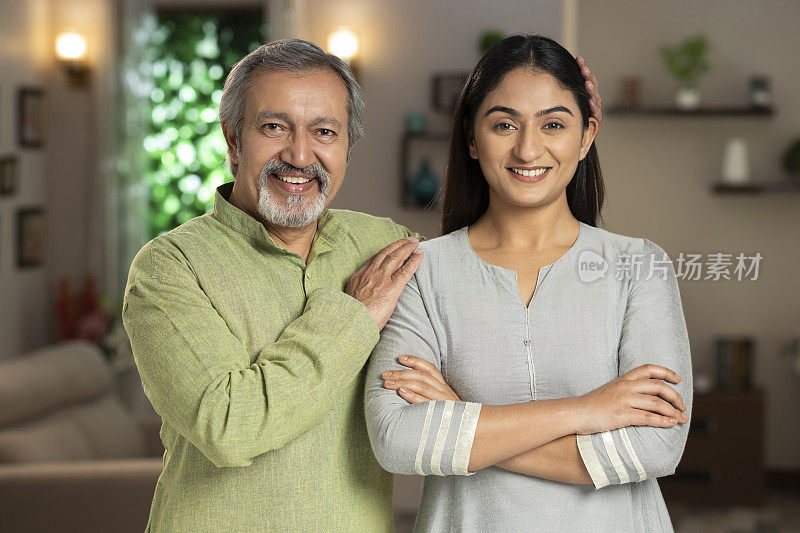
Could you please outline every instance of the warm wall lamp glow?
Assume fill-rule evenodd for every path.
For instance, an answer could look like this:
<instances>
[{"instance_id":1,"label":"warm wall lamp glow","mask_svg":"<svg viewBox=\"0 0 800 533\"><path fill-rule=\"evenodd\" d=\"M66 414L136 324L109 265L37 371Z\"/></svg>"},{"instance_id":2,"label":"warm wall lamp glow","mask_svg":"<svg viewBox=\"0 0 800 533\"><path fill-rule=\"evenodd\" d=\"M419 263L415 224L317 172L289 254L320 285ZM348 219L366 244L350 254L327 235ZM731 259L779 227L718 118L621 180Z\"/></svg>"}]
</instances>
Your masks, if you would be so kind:
<instances>
[{"instance_id":1,"label":"warm wall lamp glow","mask_svg":"<svg viewBox=\"0 0 800 533\"><path fill-rule=\"evenodd\" d=\"M329 34L327 44L329 53L335 55L345 61L354 73L358 78L357 57L359 49L359 43L358 36L350 29L346 27L340 27Z\"/></svg>"},{"instance_id":2,"label":"warm wall lamp glow","mask_svg":"<svg viewBox=\"0 0 800 533\"><path fill-rule=\"evenodd\" d=\"M55 45L57 58L64 68L70 85L76 87L82 87L88 85L89 71L86 61L87 49L86 38L80 33L73 31L66 31L57 36Z\"/></svg>"}]
</instances>

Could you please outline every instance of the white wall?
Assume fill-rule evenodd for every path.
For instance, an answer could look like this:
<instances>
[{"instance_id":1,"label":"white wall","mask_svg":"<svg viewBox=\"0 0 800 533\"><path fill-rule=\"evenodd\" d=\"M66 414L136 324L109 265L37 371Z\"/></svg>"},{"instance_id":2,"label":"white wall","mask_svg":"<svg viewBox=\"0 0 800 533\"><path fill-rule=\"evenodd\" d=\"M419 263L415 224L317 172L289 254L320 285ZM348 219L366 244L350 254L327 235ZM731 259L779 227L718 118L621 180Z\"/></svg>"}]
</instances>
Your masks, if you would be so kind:
<instances>
[{"instance_id":1,"label":"white wall","mask_svg":"<svg viewBox=\"0 0 800 533\"><path fill-rule=\"evenodd\" d=\"M20 161L20 186L17 194L0 198L0 358L14 357L57 340L55 302L59 280L66 276L71 280L73 291L82 286L87 273L95 274L102 288L104 262L103 233L105 184L110 177L99 172L103 147L113 132L105 131L102 139L98 134L98 125L111 109L103 105L112 71L114 18L112 0L36 0L25 2L0 0L0 154L17 154ZM48 120L46 145L41 149L19 148L16 143L16 89L22 85L37 86L45 90ZM44 207L47 224L45 258L42 266L21 270L15 266L16 211L19 206ZM91 82L87 88L68 87L65 75L54 58L54 36L67 29L76 29L87 37Z\"/></svg>"},{"instance_id":2,"label":"white wall","mask_svg":"<svg viewBox=\"0 0 800 533\"><path fill-rule=\"evenodd\" d=\"M747 78L757 73L771 77L776 113L771 119L715 118L670 118L632 119L606 115L597 142L609 195L605 216L609 229L621 234L645 236L662 246L674 259L679 252L761 253L763 257L758 281L680 281L680 285L696 371L713 370L713 340L716 335L737 334L752 335L756 340L756 381L767 391L767 463L769 468L800 468L800 425L796 411L800 397L800 378L792 371L790 359L778 355L780 345L792 335L800 334L800 209L800 195L727 197L711 194L710 185L718 179L723 147L728 138L741 135L749 145L753 178L761 181L784 178L779 162L786 145L800 134L800 101L797 97L800 84L797 55L800 45L800 3L777 0L724 0L652 2L636 0L579 1L579 51L597 75L606 108L616 100L620 76L634 74L642 77L644 102L669 105L674 88L658 54L659 44L670 44L701 31L709 39L711 71L702 80L703 99L710 104L740 104L747 101Z\"/></svg>"},{"instance_id":3,"label":"white wall","mask_svg":"<svg viewBox=\"0 0 800 533\"><path fill-rule=\"evenodd\" d=\"M16 155L18 159L19 179L16 195L0 197L0 359L14 356L30 347L39 346L47 341L49 323L49 296L46 290L47 266L19 270L16 265L16 215L18 207L44 206L46 201L48 144L44 149L20 148L17 144L16 118L17 114L17 89L21 86L43 86L47 79L50 52L46 44L49 31L48 4L46 0L34 0L23 2L15 0L0 0L0 156Z\"/></svg>"}]
</instances>

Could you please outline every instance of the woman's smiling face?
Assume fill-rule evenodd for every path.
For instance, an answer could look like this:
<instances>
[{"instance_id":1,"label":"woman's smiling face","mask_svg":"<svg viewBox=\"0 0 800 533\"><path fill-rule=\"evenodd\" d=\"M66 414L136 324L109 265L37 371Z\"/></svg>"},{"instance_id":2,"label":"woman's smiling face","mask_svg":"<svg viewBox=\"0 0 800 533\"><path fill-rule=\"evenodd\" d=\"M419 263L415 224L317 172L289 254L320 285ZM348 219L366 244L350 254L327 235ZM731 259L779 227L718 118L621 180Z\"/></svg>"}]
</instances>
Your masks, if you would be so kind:
<instances>
[{"instance_id":1,"label":"woman's smiling face","mask_svg":"<svg viewBox=\"0 0 800 533\"><path fill-rule=\"evenodd\" d=\"M561 195L572 178L579 162L586 156L597 132L598 123L592 116L588 127L584 131L580 110L571 92L559 86L554 77L549 74L525 68L510 71L495 89L489 92L477 111L475 118L473 136L470 142L470 156L478 160L483 174L489 186L492 204L498 202L510 206L531 207L549 204Z\"/></svg>"}]
</instances>

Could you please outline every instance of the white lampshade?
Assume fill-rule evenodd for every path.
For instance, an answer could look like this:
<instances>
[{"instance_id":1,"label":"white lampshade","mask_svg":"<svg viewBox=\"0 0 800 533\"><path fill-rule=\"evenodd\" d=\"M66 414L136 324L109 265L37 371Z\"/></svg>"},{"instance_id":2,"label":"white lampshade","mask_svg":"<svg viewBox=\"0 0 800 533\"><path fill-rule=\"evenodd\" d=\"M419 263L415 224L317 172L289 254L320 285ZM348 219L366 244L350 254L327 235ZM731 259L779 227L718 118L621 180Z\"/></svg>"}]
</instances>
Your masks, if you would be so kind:
<instances>
[{"instance_id":1,"label":"white lampshade","mask_svg":"<svg viewBox=\"0 0 800 533\"><path fill-rule=\"evenodd\" d=\"M59 59L73 61L84 59L87 51L87 43L85 37L79 33L72 31L67 31L58 35L56 39L56 53Z\"/></svg>"},{"instance_id":2,"label":"white lampshade","mask_svg":"<svg viewBox=\"0 0 800 533\"><path fill-rule=\"evenodd\" d=\"M357 55L359 47L358 37L353 31L345 27L341 27L331 33L328 37L328 51L332 54L348 62Z\"/></svg>"}]
</instances>

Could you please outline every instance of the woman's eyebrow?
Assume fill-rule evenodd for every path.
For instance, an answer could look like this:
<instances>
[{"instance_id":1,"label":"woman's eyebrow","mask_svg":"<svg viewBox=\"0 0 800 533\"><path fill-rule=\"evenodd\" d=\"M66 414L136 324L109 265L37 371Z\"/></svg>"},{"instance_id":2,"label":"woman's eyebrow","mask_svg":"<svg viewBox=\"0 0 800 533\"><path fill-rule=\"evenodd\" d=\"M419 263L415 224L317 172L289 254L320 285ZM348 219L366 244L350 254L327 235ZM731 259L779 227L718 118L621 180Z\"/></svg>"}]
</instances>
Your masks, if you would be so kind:
<instances>
[{"instance_id":1,"label":"woman's eyebrow","mask_svg":"<svg viewBox=\"0 0 800 533\"><path fill-rule=\"evenodd\" d=\"M499 112L508 114L515 117L520 117L521 113L515 109L505 106L501 106L494 106L487 111L484 116L487 116L494 112ZM567 107L559 105L546 109L540 111L535 114L539 117L552 113L562 111L560 112L565 112L572 116L574 115Z\"/></svg>"},{"instance_id":2,"label":"woman's eyebrow","mask_svg":"<svg viewBox=\"0 0 800 533\"><path fill-rule=\"evenodd\" d=\"M497 112L506 113L512 116L517 117L521 116L521 113L515 109L504 106L499 106L499 105L491 108L486 112L484 116L487 116L493 112Z\"/></svg>"},{"instance_id":3,"label":"woman's eyebrow","mask_svg":"<svg viewBox=\"0 0 800 533\"><path fill-rule=\"evenodd\" d=\"M567 113L572 116L573 116L572 112L564 106L557 106L546 109L537 112L536 116L539 117L552 113L561 111Z\"/></svg>"}]
</instances>

